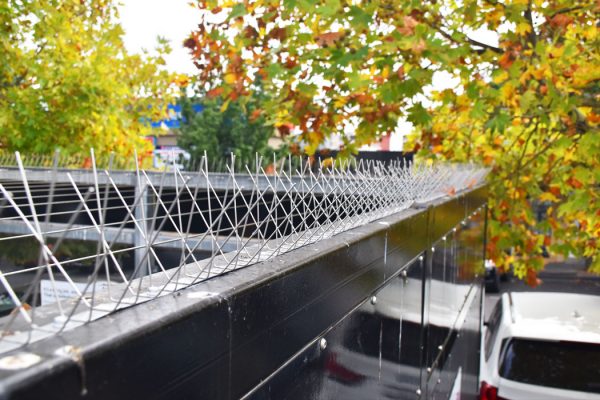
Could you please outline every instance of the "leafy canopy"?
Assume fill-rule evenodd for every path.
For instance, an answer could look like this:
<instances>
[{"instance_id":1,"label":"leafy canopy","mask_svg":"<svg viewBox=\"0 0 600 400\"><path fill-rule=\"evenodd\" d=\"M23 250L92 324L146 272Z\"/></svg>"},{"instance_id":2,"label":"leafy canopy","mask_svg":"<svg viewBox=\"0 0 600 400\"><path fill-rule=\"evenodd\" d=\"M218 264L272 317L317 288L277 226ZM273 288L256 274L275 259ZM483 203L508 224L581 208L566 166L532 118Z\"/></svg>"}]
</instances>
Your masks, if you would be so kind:
<instances>
[{"instance_id":1,"label":"leafy canopy","mask_svg":"<svg viewBox=\"0 0 600 400\"><path fill-rule=\"evenodd\" d=\"M131 154L132 150L144 146L141 136L147 133L145 121L149 118L160 118L171 96L175 94L174 77L160 68L164 63L161 55L168 50L167 42L160 41L157 55L129 55L122 42L123 31L117 21L117 10L114 0L100 0L62 1L58 0L26 0L14 1L0 0L0 147L28 152L49 153L58 147L65 153L87 152L93 146L99 155L111 151L124 155Z\"/></svg>"},{"instance_id":2,"label":"leafy canopy","mask_svg":"<svg viewBox=\"0 0 600 400\"><path fill-rule=\"evenodd\" d=\"M394 129L399 118L406 118L416 126L411 141L422 157L463 162L472 161L491 167L489 254L500 266L514 265L516 274L535 284L544 246L564 254L572 253L594 258L593 268L600 273L600 209L599 66L598 3L594 1L550 0L469 0L455 1L369 0L248 0L239 3L226 0L201 0L196 4L204 12L198 28L186 42L210 94L229 100L242 99L252 91L255 78L259 75L271 100L262 104L270 122L278 126L296 125L307 153L312 154L328 134L342 134L346 154ZM436 91L431 85L434 76L447 79L449 89ZM357 125L352 137L344 134L348 124Z\"/></svg>"}]
</instances>

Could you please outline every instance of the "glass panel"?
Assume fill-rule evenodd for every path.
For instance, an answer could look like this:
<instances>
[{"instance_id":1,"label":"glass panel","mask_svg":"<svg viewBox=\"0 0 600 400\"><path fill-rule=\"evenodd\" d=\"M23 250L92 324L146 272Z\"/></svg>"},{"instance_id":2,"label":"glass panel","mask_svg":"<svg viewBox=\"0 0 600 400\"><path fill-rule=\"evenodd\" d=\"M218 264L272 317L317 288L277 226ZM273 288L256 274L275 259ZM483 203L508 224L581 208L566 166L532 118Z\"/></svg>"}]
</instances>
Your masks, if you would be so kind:
<instances>
[{"instance_id":1,"label":"glass panel","mask_svg":"<svg viewBox=\"0 0 600 400\"><path fill-rule=\"evenodd\" d=\"M400 275L392 280L376 294L376 303L367 302L347 319L339 345L335 344L327 347L326 378L323 387L322 399L365 399L369 398L388 399L416 399L421 378L422 292L422 261L416 261L406 271L406 276Z\"/></svg>"}]
</instances>

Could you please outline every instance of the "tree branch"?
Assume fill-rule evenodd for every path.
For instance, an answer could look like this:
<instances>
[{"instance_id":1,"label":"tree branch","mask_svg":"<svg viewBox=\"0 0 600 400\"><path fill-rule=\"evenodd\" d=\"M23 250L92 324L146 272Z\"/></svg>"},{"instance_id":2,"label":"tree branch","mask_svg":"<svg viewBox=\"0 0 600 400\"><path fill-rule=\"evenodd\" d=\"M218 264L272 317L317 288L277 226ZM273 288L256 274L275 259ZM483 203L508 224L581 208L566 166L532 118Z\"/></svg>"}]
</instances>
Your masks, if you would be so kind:
<instances>
[{"instance_id":1,"label":"tree branch","mask_svg":"<svg viewBox=\"0 0 600 400\"><path fill-rule=\"evenodd\" d=\"M506 8L506 5L495 0L486 0L486 2L494 6L501 6L502 8Z\"/></svg>"},{"instance_id":2,"label":"tree branch","mask_svg":"<svg viewBox=\"0 0 600 400\"><path fill-rule=\"evenodd\" d=\"M550 18L552 18L559 14L562 14L567 13L573 11L579 10L584 8L584 6L572 6L574 7L569 7L557 10L557 11L550 15Z\"/></svg>"},{"instance_id":3,"label":"tree branch","mask_svg":"<svg viewBox=\"0 0 600 400\"><path fill-rule=\"evenodd\" d=\"M535 49L537 42L537 34L536 34L532 16L531 2L530 0L528 6L527 10L523 13L528 22L530 26L531 31L528 36L529 36L529 41L530 41L532 45L532 49Z\"/></svg>"},{"instance_id":4,"label":"tree branch","mask_svg":"<svg viewBox=\"0 0 600 400\"><path fill-rule=\"evenodd\" d=\"M499 48L478 41L468 37L467 35L464 35L467 42L472 45L476 46L481 47L485 50L490 50L498 54L502 54L505 52ZM440 27L430 22L426 22L430 27L442 35L442 36L451 41L458 44L461 44L461 42L453 38L450 34Z\"/></svg>"}]
</instances>

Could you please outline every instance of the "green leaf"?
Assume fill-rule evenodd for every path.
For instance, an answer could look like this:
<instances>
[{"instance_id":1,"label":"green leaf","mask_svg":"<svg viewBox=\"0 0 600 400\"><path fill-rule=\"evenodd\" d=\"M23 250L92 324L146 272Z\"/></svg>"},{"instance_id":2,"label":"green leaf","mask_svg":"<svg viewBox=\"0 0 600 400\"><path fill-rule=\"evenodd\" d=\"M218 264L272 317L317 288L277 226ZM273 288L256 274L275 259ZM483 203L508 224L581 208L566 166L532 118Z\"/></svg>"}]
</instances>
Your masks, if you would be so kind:
<instances>
[{"instance_id":1,"label":"green leaf","mask_svg":"<svg viewBox=\"0 0 600 400\"><path fill-rule=\"evenodd\" d=\"M398 93L406 97L412 97L417 94L420 93L422 88L420 82L415 79L407 79L397 84L396 91L397 89Z\"/></svg>"},{"instance_id":2,"label":"green leaf","mask_svg":"<svg viewBox=\"0 0 600 400\"><path fill-rule=\"evenodd\" d=\"M488 115L485 111L485 103L482 101L476 101L469 115L471 118L476 119L482 119L484 118Z\"/></svg>"},{"instance_id":3,"label":"green leaf","mask_svg":"<svg viewBox=\"0 0 600 400\"><path fill-rule=\"evenodd\" d=\"M500 110L496 115L487 122L485 126L493 131L498 132L503 132L508 125L509 125L511 121L511 117L504 110Z\"/></svg>"},{"instance_id":4,"label":"green leaf","mask_svg":"<svg viewBox=\"0 0 600 400\"><path fill-rule=\"evenodd\" d=\"M409 110L409 114L407 120L411 122L416 125L420 125L423 126L429 124L431 121L431 117L430 115L420 102L412 106Z\"/></svg>"},{"instance_id":5,"label":"green leaf","mask_svg":"<svg viewBox=\"0 0 600 400\"><path fill-rule=\"evenodd\" d=\"M337 14L341 6L340 1L341 0L326 0L324 4L316 9L315 12L318 14L325 16L333 16Z\"/></svg>"},{"instance_id":6,"label":"green leaf","mask_svg":"<svg viewBox=\"0 0 600 400\"><path fill-rule=\"evenodd\" d=\"M229 18L231 19L244 16L247 12L246 7L244 3L237 3L232 9L231 13L229 14Z\"/></svg>"},{"instance_id":7,"label":"green leaf","mask_svg":"<svg viewBox=\"0 0 600 400\"><path fill-rule=\"evenodd\" d=\"M368 27L368 26L372 20L371 14L367 13L362 9L356 6L351 6L349 11L348 16L352 18L352 24L356 29L364 28Z\"/></svg>"}]
</instances>

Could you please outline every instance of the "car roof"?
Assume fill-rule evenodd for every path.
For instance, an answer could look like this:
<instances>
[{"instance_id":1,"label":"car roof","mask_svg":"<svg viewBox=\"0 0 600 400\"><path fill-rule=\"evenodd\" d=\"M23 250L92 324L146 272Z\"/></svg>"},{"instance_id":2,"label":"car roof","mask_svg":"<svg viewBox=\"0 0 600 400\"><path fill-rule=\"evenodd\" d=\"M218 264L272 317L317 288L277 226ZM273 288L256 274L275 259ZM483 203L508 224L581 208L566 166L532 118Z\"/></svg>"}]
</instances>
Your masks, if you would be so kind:
<instances>
[{"instance_id":1,"label":"car roof","mask_svg":"<svg viewBox=\"0 0 600 400\"><path fill-rule=\"evenodd\" d=\"M510 310L511 332L513 336L529 338L537 338L551 340L561 340L596 343L600 343L600 296L567 293L523 292L505 294L505 301Z\"/></svg>"}]
</instances>

